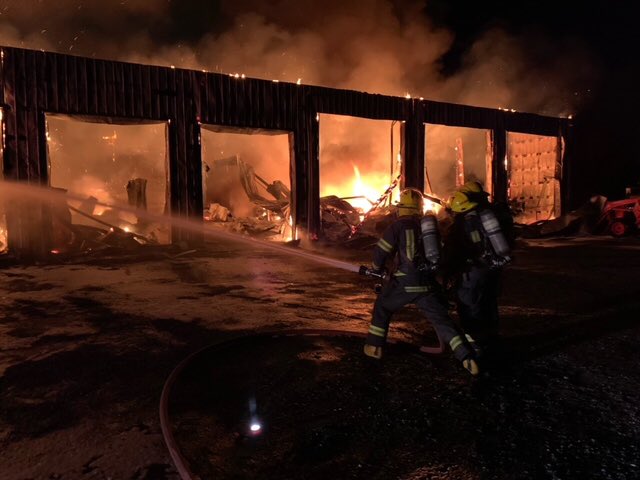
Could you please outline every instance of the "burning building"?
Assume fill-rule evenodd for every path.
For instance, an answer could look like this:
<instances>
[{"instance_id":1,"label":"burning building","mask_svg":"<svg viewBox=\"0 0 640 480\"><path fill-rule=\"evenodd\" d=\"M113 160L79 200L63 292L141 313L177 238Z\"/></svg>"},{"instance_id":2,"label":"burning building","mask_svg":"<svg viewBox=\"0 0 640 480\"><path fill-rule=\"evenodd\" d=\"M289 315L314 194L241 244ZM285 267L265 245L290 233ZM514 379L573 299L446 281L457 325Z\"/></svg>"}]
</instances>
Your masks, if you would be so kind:
<instances>
[{"instance_id":1,"label":"burning building","mask_svg":"<svg viewBox=\"0 0 640 480\"><path fill-rule=\"evenodd\" d=\"M350 236L368 212L392 204L395 189L405 185L443 196L467 174L483 181L495 200L518 203L524 221L552 217L571 204L570 120L509 111L273 81L168 67L161 67L2 47L0 73L2 97L3 171L6 180L66 190L82 197L70 212L52 212L52 206L5 203L7 240L0 240L16 251L37 255L51 251L56 242L54 223L75 224L102 221L103 236L129 230L137 243L198 242L201 236L181 228L145 224L136 218L120 214L105 217L104 204L122 203L175 217L197 220L244 218L243 228L278 234L283 239L305 236L312 239ZM432 126L454 128L443 154L452 164L436 175L440 161L430 148L439 141L426 130ZM69 142L77 143L79 137L96 143L83 151L69 150ZM470 128L481 132L469 137ZM376 141L361 143L362 136Z\"/></svg>"}]
</instances>

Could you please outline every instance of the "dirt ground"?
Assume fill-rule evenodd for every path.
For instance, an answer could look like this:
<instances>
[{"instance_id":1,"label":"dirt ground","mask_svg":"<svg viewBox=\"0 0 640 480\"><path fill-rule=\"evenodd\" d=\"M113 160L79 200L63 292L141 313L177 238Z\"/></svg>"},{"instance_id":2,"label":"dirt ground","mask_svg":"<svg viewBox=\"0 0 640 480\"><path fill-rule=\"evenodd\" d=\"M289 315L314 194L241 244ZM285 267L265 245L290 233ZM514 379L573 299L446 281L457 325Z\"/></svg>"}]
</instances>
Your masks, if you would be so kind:
<instances>
[{"instance_id":1,"label":"dirt ground","mask_svg":"<svg viewBox=\"0 0 640 480\"><path fill-rule=\"evenodd\" d=\"M120 256L37 266L2 266L0 279L0 479L177 479L161 435L158 417L158 404L162 385L175 365L188 354L212 342L267 328L325 328L365 331L374 297L370 281L353 274L269 251L247 251L241 245L218 245L176 258L171 251L152 252L144 259ZM501 309L505 350L500 360L479 380L473 380L449 357L432 360L391 353L384 388L403 393L403 385L389 381L389 372L425 368L423 391L430 395L419 423L394 427L397 438L420 434L434 426L419 446L440 445L423 463L394 463L394 458L420 453L419 448L396 448L378 472L378 478L581 478L640 479L639 360L636 354L640 322L640 287L637 281L640 264L639 239L586 238L530 241L516 252L516 261L505 273ZM409 309L394 322L391 335L410 341L418 339L427 324ZM317 447L317 438L303 439L302 464L296 464L299 478L314 477ZM445 412L453 412L453 429L445 429ZM371 384L385 374L385 365L372 374ZM421 409L420 395L414 395L411 409ZM355 353L356 345L337 346Z\"/></svg>"}]
</instances>

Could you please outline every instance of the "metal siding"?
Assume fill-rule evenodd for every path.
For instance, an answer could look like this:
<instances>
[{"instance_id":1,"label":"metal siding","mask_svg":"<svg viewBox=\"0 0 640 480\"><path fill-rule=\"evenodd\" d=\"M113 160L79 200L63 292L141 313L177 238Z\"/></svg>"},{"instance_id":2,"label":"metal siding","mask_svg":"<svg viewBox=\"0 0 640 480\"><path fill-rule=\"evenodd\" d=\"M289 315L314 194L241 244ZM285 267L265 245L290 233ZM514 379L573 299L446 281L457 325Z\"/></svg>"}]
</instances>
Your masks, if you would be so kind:
<instances>
[{"instance_id":1,"label":"metal siding","mask_svg":"<svg viewBox=\"0 0 640 480\"><path fill-rule=\"evenodd\" d=\"M77 89L78 103L77 107L79 111L85 114L89 114L89 103L87 85L87 65L88 59L83 58L79 58L77 64L76 79L77 77Z\"/></svg>"},{"instance_id":2,"label":"metal siding","mask_svg":"<svg viewBox=\"0 0 640 480\"><path fill-rule=\"evenodd\" d=\"M202 166L200 138L200 127L198 123L199 109L200 104L199 100L200 88L204 80L204 76L199 72L194 72L184 71L184 88L187 106L187 123L188 129L187 142L187 150L188 158L186 176L186 185L188 196L188 201L186 207L186 214L193 218L202 221L203 200L202 195Z\"/></svg>"},{"instance_id":3,"label":"metal siding","mask_svg":"<svg viewBox=\"0 0 640 480\"><path fill-rule=\"evenodd\" d=\"M129 91L132 115L139 118L144 118L143 100L142 71L142 67L139 65L135 65L130 68L129 75L129 79L131 87L130 91Z\"/></svg>"},{"instance_id":4,"label":"metal siding","mask_svg":"<svg viewBox=\"0 0 640 480\"><path fill-rule=\"evenodd\" d=\"M88 99L87 104L87 113L91 115L97 115L99 108L99 101L98 99L99 95L97 91L97 62L91 58L87 63L87 69L86 76L87 82L86 86Z\"/></svg>"},{"instance_id":5,"label":"metal siding","mask_svg":"<svg viewBox=\"0 0 640 480\"><path fill-rule=\"evenodd\" d=\"M56 64L56 76L57 82L56 89L53 93L57 98L58 111L67 113L70 112L68 102L68 98L67 67L67 56L55 55L54 61Z\"/></svg>"},{"instance_id":6,"label":"metal siding","mask_svg":"<svg viewBox=\"0 0 640 480\"><path fill-rule=\"evenodd\" d=\"M28 115L27 98L27 87L25 65L25 51L17 52L14 66L16 74L15 78L16 82L15 86L16 102L16 127L17 149L17 163L18 179L28 181L30 181L29 173L31 169L31 158L29 157L28 146L27 113Z\"/></svg>"},{"instance_id":7,"label":"metal siding","mask_svg":"<svg viewBox=\"0 0 640 480\"><path fill-rule=\"evenodd\" d=\"M25 75L26 83L24 104L26 111L26 143L29 159L29 167L28 178L32 181L39 183L46 182L46 170L42 169L40 153L39 136L40 126L38 106L37 89L36 63L35 52L28 52L25 56Z\"/></svg>"},{"instance_id":8,"label":"metal siding","mask_svg":"<svg viewBox=\"0 0 640 480\"><path fill-rule=\"evenodd\" d=\"M134 66L130 64L123 64L122 73L123 97L124 109L124 116L127 118L136 118L136 112L135 97L134 93L138 86L134 84L134 74L133 72Z\"/></svg>"},{"instance_id":9,"label":"metal siding","mask_svg":"<svg viewBox=\"0 0 640 480\"><path fill-rule=\"evenodd\" d=\"M141 118L159 118L154 115L154 110L153 106L155 101L154 85L152 84L151 67L147 66L140 66L140 78L141 92L137 92L140 103Z\"/></svg>"},{"instance_id":10,"label":"metal siding","mask_svg":"<svg viewBox=\"0 0 640 480\"><path fill-rule=\"evenodd\" d=\"M67 110L71 113L78 113L78 95L77 78L76 74L78 70L77 65L77 57L68 57L66 64L66 80L65 85L67 104Z\"/></svg>"},{"instance_id":11,"label":"metal siding","mask_svg":"<svg viewBox=\"0 0 640 480\"><path fill-rule=\"evenodd\" d=\"M108 91L107 84L106 68L105 61L100 60L96 62L96 76L95 93L97 97L97 106L96 113L99 115L107 115L108 111L107 104Z\"/></svg>"},{"instance_id":12,"label":"metal siding","mask_svg":"<svg viewBox=\"0 0 640 480\"><path fill-rule=\"evenodd\" d=\"M4 55L3 62L3 94L5 107L3 114L5 129L5 140L3 156L4 166L4 178L12 180L20 180L18 167L17 144L17 124L16 114L17 110L15 94L16 77L15 59L16 51L12 49L3 50Z\"/></svg>"}]
</instances>

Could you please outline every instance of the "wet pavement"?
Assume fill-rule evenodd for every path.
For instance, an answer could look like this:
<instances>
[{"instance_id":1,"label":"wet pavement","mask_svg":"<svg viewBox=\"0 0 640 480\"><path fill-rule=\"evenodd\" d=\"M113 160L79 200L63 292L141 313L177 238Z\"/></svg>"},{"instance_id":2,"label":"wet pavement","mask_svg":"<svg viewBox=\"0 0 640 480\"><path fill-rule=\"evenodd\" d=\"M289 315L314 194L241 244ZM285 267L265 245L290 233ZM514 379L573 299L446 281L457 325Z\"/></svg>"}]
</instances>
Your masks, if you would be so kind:
<instances>
[{"instance_id":1,"label":"wet pavement","mask_svg":"<svg viewBox=\"0 0 640 480\"><path fill-rule=\"evenodd\" d=\"M268 251L249 251L239 245L211 244L206 249L176 258L173 252L159 252L142 261L125 255L38 266L4 266L0 272L0 423L1 479L111 478L136 479L177 479L160 433L157 409L162 385L174 366L188 354L212 342L263 329L322 328L366 331L373 297L372 282L355 274ZM637 341L640 330L640 287L637 281L640 264L640 242L635 238L620 240L595 238L530 241L516 252L516 261L505 274L501 307L505 344L509 346L509 370L500 365L484 379L495 379L489 409L495 415L505 412L524 424L552 409L556 402L551 392L562 392L561 404L579 413L573 419L584 419L584 435L571 439L568 433L580 427L564 428L565 417L555 414L550 423L567 441L546 443L529 442L529 427L518 430L524 436L508 449L499 439L512 437L493 432L496 442L468 447L477 450L493 445L504 466L518 459L510 454L529 447L546 467L525 478L569 478L563 462L575 451L592 451L608 469L593 478L638 479L637 455L640 436ZM392 336L417 342L428 324L409 308L393 323ZM467 390L472 380L448 357L433 361L452 375L451 383ZM413 478L459 478L452 463L449 470L415 465ZM475 401L466 395L452 395L443 400L458 405ZM470 478L484 478L482 469L466 469ZM364 253L352 254L356 262Z\"/></svg>"}]
</instances>

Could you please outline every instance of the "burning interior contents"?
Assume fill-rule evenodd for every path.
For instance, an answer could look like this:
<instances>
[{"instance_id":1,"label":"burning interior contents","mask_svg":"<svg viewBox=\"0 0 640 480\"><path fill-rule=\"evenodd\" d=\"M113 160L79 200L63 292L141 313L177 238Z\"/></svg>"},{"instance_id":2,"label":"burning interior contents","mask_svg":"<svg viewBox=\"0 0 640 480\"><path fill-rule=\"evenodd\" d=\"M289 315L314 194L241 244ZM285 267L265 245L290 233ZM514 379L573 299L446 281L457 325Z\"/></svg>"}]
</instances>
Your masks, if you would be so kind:
<instances>
[{"instance_id":1,"label":"burning interior contents","mask_svg":"<svg viewBox=\"0 0 640 480\"><path fill-rule=\"evenodd\" d=\"M161 124L143 125L138 124L120 125L88 122L65 116L47 115L47 151L49 159L50 187L57 191L70 192L86 200L78 201L61 199L51 204L49 211L52 226L51 253L87 253L112 248L134 249L142 245L165 244L169 242L169 226L165 224L154 224L141 219L133 213L105 207L104 203L125 205L155 214L165 214L167 193L166 142L165 126Z\"/></svg>"},{"instance_id":2,"label":"burning interior contents","mask_svg":"<svg viewBox=\"0 0 640 480\"><path fill-rule=\"evenodd\" d=\"M321 128L320 145L321 194L320 202L323 239L328 243L346 246L365 246L375 243L379 235L391 221L401 181L402 157L400 151L400 123L370 120L332 115L321 115L319 119ZM230 132L214 127L205 127L202 131L204 220L219 227L276 241L291 241L294 237L290 215L290 202L291 190L289 186L290 140L287 134L260 131L260 133ZM437 204L427 202L429 210L437 208ZM216 154L222 155L233 152L230 156L215 158Z\"/></svg>"},{"instance_id":3,"label":"burning interior contents","mask_svg":"<svg viewBox=\"0 0 640 480\"><path fill-rule=\"evenodd\" d=\"M138 218L134 213L106 208L102 204L123 204L155 214L166 214L168 197L166 125L159 123L118 125L77 120L67 116L47 115L47 146L51 188L82 196L85 201L61 201L50 207L52 223L52 253L91 252L112 248L132 249L144 245L168 244L170 233L168 224L155 224ZM401 122L378 121L337 115L320 115L320 201L322 238L326 243L356 248L365 248L375 243L380 234L393 220L395 205L402 181ZM291 138L288 132L261 130L257 132L203 125L201 137L202 159L203 220L212 226L277 242L289 242L296 238L290 207L292 190L290 186ZM510 168L510 207L521 224L533 222L538 230L528 228L525 234L557 230L550 221L556 218L559 197L556 165L560 146L556 138L511 134L506 163ZM491 188L491 146L488 132L476 129L426 125L425 211L440 211L444 200L467 180L475 180ZM0 250L7 247L4 212L0 212ZM538 164L532 169L526 159L534 155Z\"/></svg>"}]
</instances>

